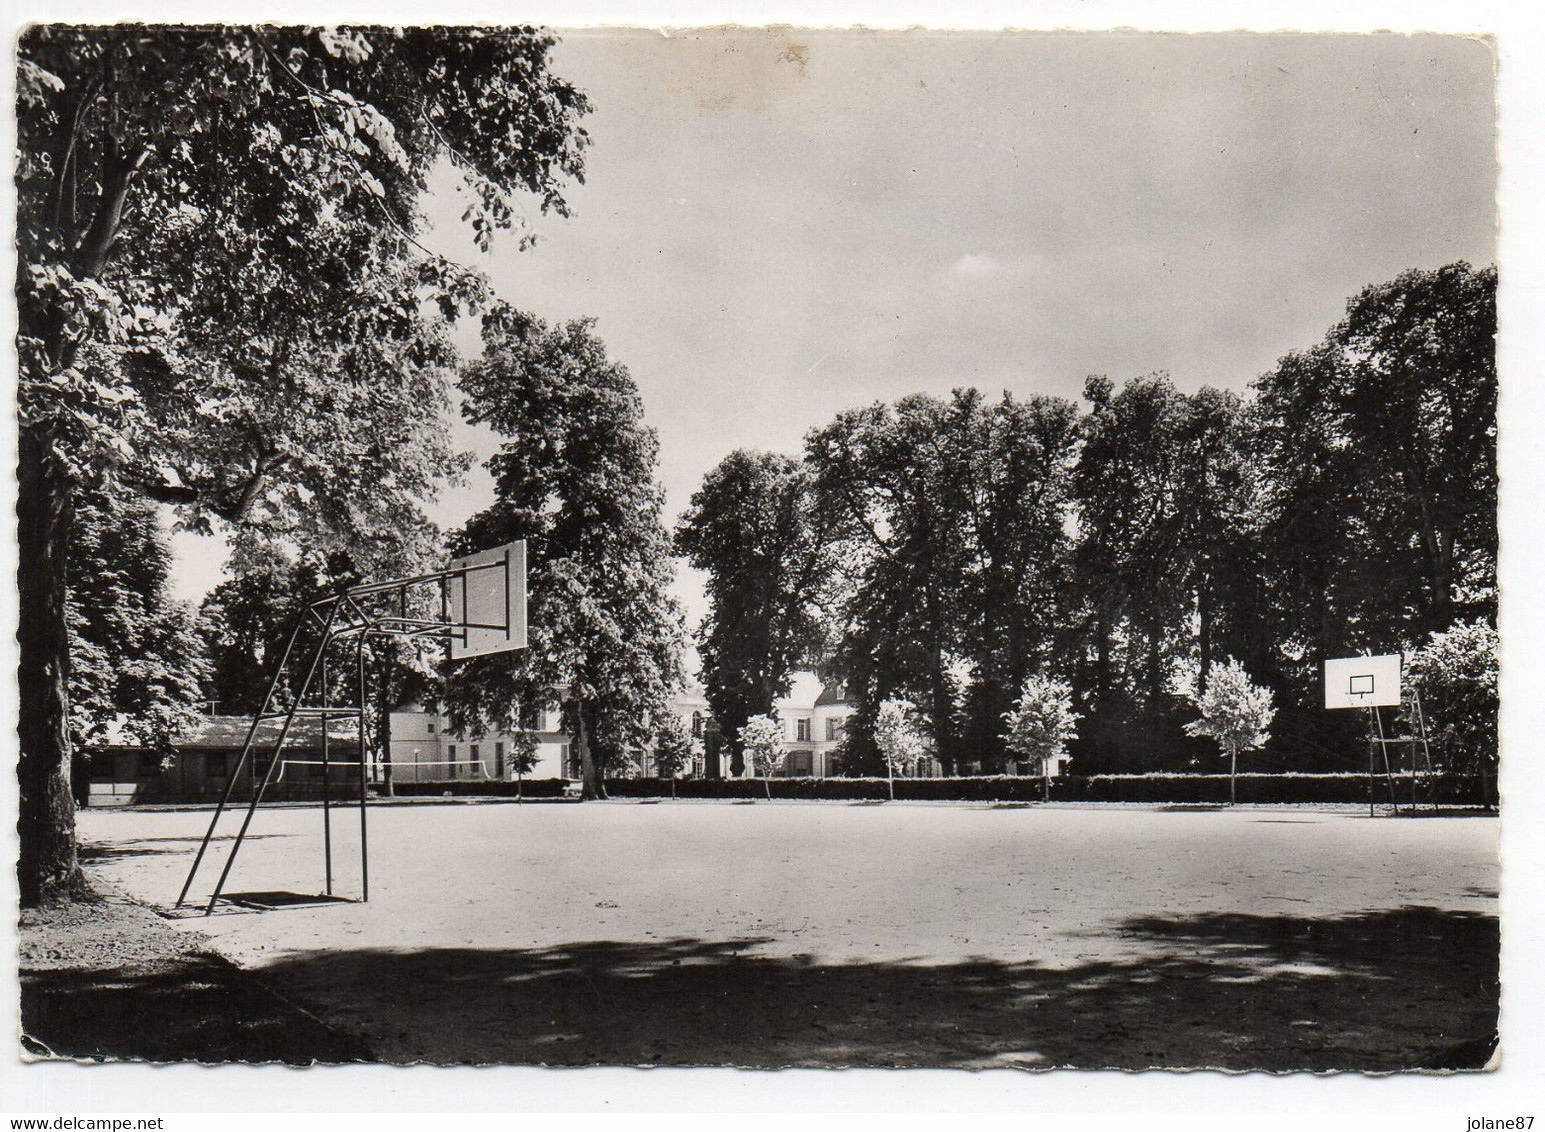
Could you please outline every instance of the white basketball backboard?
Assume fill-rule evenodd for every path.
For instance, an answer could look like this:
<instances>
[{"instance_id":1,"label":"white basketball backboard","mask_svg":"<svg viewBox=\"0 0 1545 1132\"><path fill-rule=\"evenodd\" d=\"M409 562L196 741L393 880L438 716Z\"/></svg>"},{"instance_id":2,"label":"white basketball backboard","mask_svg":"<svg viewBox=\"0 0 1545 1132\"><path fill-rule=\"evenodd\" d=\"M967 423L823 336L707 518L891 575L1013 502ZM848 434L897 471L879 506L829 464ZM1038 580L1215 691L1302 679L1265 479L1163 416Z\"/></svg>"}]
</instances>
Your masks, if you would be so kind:
<instances>
[{"instance_id":1,"label":"white basketball backboard","mask_svg":"<svg viewBox=\"0 0 1545 1132\"><path fill-rule=\"evenodd\" d=\"M1337 709L1397 706L1401 703L1401 656L1389 655L1337 659L1325 661L1325 709Z\"/></svg>"},{"instance_id":2,"label":"white basketball backboard","mask_svg":"<svg viewBox=\"0 0 1545 1132\"><path fill-rule=\"evenodd\" d=\"M463 632L451 635L450 658L455 660L527 647L526 543L523 539L508 544L453 560L448 567L454 572L448 582L449 621Z\"/></svg>"}]
</instances>

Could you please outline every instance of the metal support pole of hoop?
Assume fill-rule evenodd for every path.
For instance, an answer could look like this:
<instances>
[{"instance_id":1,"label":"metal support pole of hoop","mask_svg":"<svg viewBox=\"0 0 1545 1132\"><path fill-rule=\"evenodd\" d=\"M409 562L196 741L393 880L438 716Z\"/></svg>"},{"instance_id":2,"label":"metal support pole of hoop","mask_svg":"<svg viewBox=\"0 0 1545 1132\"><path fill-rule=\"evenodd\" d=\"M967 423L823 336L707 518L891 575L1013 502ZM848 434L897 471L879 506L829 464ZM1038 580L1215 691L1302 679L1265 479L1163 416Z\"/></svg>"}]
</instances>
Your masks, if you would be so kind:
<instances>
[{"instance_id":1,"label":"metal support pole of hoop","mask_svg":"<svg viewBox=\"0 0 1545 1132\"><path fill-rule=\"evenodd\" d=\"M1410 687L1411 696L1407 719L1412 725L1414 734L1390 736L1386 731L1378 705L1368 705L1365 709L1369 714L1369 799L1370 817L1374 814L1374 782L1377 758L1382 758L1392 810L1399 815L1400 809L1395 790L1394 773L1389 756L1389 747L1395 745L1420 747L1429 785L1429 803L1436 809L1438 804L1434 794L1434 770L1419 682ZM1413 750L1407 768L1411 779L1410 812L1414 814L1419 809L1417 756ZM1372 689L1348 688L1347 697L1352 700L1361 699L1372 694Z\"/></svg>"},{"instance_id":2,"label":"metal support pole of hoop","mask_svg":"<svg viewBox=\"0 0 1545 1132\"><path fill-rule=\"evenodd\" d=\"M1368 742L1369 750L1368 773L1368 794L1369 816L1375 816L1374 781L1377 773L1376 764L1382 758L1386 783L1390 798L1390 803L1395 813L1399 814L1399 807L1395 792L1393 776L1388 757L1387 740L1379 707L1375 705L1370 705L1362 709L1368 712ZM1347 698L1356 701L1372 695L1374 690L1370 681L1370 685L1363 689L1349 683Z\"/></svg>"},{"instance_id":3,"label":"metal support pole of hoop","mask_svg":"<svg viewBox=\"0 0 1545 1132\"><path fill-rule=\"evenodd\" d=\"M320 718L322 734L324 871L328 896L332 896L331 778L328 724L334 718L356 717L358 789L360 812L361 902L369 901L367 804L368 784L366 645L370 637L443 638L450 659L466 656L525 647L525 543L521 541L453 562L449 568L408 578L356 585L308 605L296 622L279 661L272 672L260 710L252 718L241 753L203 837L175 906L182 907L243 771L255 763L261 724L283 720L271 754L203 914L213 914L260 802L282 772L284 747L297 717ZM358 703L354 708L331 704L326 677L327 650L335 641L356 638ZM279 707L278 693L302 633L315 621L321 632L288 708ZM441 620L408 617L407 589L427 585L439 586ZM503 585L491 596L484 585L474 596L474 577L495 569L502 571ZM321 703L312 707L305 702L320 668L322 674ZM449 590L460 584L459 621L450 621ZM372 608L372 598L385 597L397 612L382 613Z\"/></svg>"}]
</instances>

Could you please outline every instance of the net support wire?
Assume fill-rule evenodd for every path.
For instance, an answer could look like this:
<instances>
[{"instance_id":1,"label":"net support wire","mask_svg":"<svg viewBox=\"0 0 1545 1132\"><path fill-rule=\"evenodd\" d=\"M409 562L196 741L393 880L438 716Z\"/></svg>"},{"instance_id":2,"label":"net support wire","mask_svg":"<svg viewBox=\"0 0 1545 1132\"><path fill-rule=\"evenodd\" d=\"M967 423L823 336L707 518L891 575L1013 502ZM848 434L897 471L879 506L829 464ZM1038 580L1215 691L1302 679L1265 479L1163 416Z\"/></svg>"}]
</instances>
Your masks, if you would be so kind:
<instances>
[{"instance_id":1,"label":"net support wire","mask_svg":"<svg viewBox=\"0 0 1545 1132\"><path fill-rule=\"evenodd\" d=\"M401 775L419 768L432 767L462 767L475 768L481 772L483 778L493 782L494 778L486 760L418 760L409 762L392 762L393 775ZM285 782L285 768L293 766L320 766L325 768L334 767L349 769L348 764L322 759L300 759L287 756L281 759L281 769L274 780L275 784ZM383 769L385 764L375 761L371 767L373 774ZM443 781L438 778L430 781Z\"/></svg>"}]
</instances>

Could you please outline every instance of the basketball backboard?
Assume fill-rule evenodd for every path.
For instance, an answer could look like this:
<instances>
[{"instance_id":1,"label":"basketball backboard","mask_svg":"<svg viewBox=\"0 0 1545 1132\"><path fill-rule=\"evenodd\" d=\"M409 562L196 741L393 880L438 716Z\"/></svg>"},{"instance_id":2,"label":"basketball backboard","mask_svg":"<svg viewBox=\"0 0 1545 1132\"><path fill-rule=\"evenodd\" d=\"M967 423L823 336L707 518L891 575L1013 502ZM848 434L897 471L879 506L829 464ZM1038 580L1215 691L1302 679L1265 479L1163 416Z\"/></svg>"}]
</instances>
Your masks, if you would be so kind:
<instances>
[{"instance_id":1,"label":"basketball backboard","mask_svg":"<svg viewBox=\"0 0 1545 1132\"><path fill-rule=\"evenodd\" d=\"M1401 703L1401 656L1389 655L1337 659L1325 661L1325 709L1337 709L1396 706Z\"/></svg>"},{"instance_id":2,"label":"basketball backboard","mask_svg":"<svg viewBox=\"0 0 1545 1132\"><path fill-rule=\"evenodd\" d=\"M451 635L449 656L453 660L524 648L527 644L526 544L523 539L508 544L453 560L448 567L454 572L448 582L449 617L452 625L461 627L464 633Z\"/></svg>"}]
</instances>

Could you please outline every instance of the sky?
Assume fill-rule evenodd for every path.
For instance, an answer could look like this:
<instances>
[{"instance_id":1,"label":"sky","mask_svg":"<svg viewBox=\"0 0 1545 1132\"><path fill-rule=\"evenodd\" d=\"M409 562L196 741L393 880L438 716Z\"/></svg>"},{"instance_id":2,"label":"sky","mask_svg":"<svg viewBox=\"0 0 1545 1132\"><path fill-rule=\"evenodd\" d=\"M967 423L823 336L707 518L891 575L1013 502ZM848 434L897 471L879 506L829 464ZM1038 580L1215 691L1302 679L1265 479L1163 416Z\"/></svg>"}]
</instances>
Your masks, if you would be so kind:
<instances>
[{"instance_id":1,"label":"sky","mask_svg":"<svg viewBox=\"0 0 1545 1132\"><path fill-rule=\"evenodd\" d=\"M539 243L523 253L509 237L484 256L473 249L450 176L426 203L433 248L488 272L499 296L550 321L594 316L598 334L636 380L661 443L661 474L672 524L707 471L740 446L798 453L804 434L849 406L962 386L1079 398L1087 374L1122 380L1162 369L1185 391L1207 384L1242 390L1287 351L1316 343L1359 289L1410 268L1495 261L1494 55L1486 42L1453 36L901 33L745 29L681 33L587 30L562 33L551 66L592 98L585 184L569 187L570 219L527 210ZM431 509L438 522L453 528L492 498L481 470ZM205 546L182 576L185 590L208 585L217 559ZM699 582L685 570L676 590L694 620L703 612ZM484 459L497 438L458 424L458 439Z\"/></svg>"}]
</instances>

